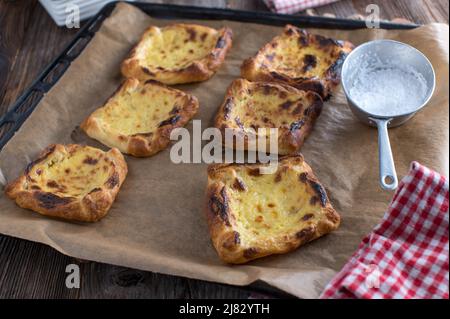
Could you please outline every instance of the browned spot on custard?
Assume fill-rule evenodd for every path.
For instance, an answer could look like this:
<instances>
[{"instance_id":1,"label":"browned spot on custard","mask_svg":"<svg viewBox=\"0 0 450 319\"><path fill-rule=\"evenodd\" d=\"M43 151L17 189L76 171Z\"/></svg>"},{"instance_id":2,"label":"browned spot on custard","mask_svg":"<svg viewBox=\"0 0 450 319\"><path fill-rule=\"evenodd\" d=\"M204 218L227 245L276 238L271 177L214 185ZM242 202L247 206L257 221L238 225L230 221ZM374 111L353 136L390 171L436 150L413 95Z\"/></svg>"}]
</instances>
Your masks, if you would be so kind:
<instances>
[{"instance_id":1,"label":"browned spot on custard","mask_svg":"<svg viewBox=\"0 0 450 319\"><path fill-rule=\"evenodd\" d=\"M299 115L301 113L303 106L301 103L298 103L294 110L292 112L293 115Z\"/></svg>"},{"instance_id":2,"label":"browned spot on custard","mask_svg":"<svg viewBox=\"0 0 450 319\"><path fill-rule=\"evenodd\" d=\"M246 191L247 189L244 183L240 178L236 177L234 182L232 186L235 190L242 191Z\"/></svg>"},{"instance_id":3,"label":"browned spot on custard","mask_svg":"<svg viewBox=\"0 0 450 319\"><path fill-rule=\"evenodd\" d=\"M97 164L98 162L98 160L93 158L89 156L87 156L83 161L84 164L93 165Z\"/></svg>"},{"instance_id":4,"label":"browned spot on custard","mask_svg":"<svg viewBox=\"0 0 450 319\"><path fill-rule=\"evenodd\" d=\"M187 28L186 30L189 35L189 40L191 41L195 41L195 40L197 33L195 29L191 28Z\"/></svg>"},{"instance_id":5,"label":"browned spot on custard","mask_svg":"<svg viewBox=\"0 0 450 319\"><path fill-rule=\"evenodd\" d=\"M155 74L149 70L149 69L145 67L141 67L142 71L146 74L152 76L156 75Z\"/></svg>"},{"instance_id":6,"label":"browned spot on custard","mask_svg":"<svg viewBox=\"0 0 450 319\"><path fill-rule=\"evenodd\" d=\"M240 243L240 236L238 232L237 231L233 231L233 233L226 237L225 241L223 242L222 247L229 250L235 250L237 245Z\"/></svg>"},{"instance_id":7,"label":"browned spot on custard","mask_svg":"<svg viewBox=\"0 0 450 319\"><path fill-rule=\"evenodd\" d=\"M300 45L303 46L307 46L309 44L309 40L307 36L308 35L303 34L299 37L299 41L298 39Z\"/></svg>"},{"instance_id":8,"label":"browned spot on custard","mask_svg":"<svg viewBox=\"0 0 450 319\"><path fill-rule=\"evenodd\" d=\"M328 71L328 73L332 78L333 81L339 81L342 65L344 61L348 54L344 52L340 52L338 56L334 62L330 67Z\"/></svg>"},{"instance_id":9,"label":"browned spot on custard","mask_svg":"<svg viewBox=\"0 0 450 319\"><path fill-rule=\"evenodd\" d=\"M114 173L113 175L109 177L105 184L106 185L110 188L112 189L113 188L117 185L119 184L119 177L118 173Z\"/></svg>"},{"instance_id":10,"label":"browned spot on custard","mask_svg":"<svg viewBox=\"0 0 450 319\"><path fill-rule=\"evenodd\" d=\"M42 170L41 169L37 169L36 172L37 175L41 175L42 174Z\"/></svg>"},{"instance_id":11,"label":"browned spot on custard","mask_svg":"<svg viewBox=\"0 0 450 319\"><path fill-rule=\"evenodd\" d=\"M243 253L244 258L249 259L251 259L255 257L256 256L258 252L257 248L252 247L252 248L245 249Z\"/></svg>"},{"instance_id":12,"label":"browned spot on custard","mask_svg":"<svg viewBox=\"0 0 450 319\"><path fill-rule=\"evenodd\" d=\"M256 209L257 207L258 212L262 212L262 208L260 204L257 204Z\"/></svg>"},{"instance_id":13,"label":"browned spot on custard","mask_svg":"<svg viewBox=\"0 0 450 319\"><path fill-rule=\"evenodd\" d=\"M302 241L302 242L306 242L312 239L312 238L314 234L314 228L312 227L308 227L296 233L296 237Z\"/></svg>"},{"instance_id":14,"label":"browned spot on custard","mask_svg":"<svg viewBox=\"0 0 450 319\"><path fill-rule=\"evenodd\" d=\"M290 36L294 34L294 30L292 28L288 28L285 33L289 36Z\"/></svg>"},{"instance_id":15,"label":"browned spot on custard","mask_svg":"<svg viewBox=\"0 0 450 319\"><path fill-rule=\"evenodd\" d=\"M277 183L280 182L282 179L282 172L278 171L280 172L277 172L274 180L276 184Z\"/></svg>"},{"instance_id":16,"label":"browned spot on custard","mask_svg":"<svg viewBox=\"0 0 450 319\"><path fill-rule=\"evenodd\" d=\"M102 190L103 189L97 187L93 189L87 194L91 194Z\"/></svg>"},{"instance_id":17,"label":"browned spot on custard","mask_svg":"<svg viewBox=\"0 0 450 319\"><path fill-rule=\"evenodd\" d=\"M336 224L337 223L339 222L339 216L334 211L330 210L326 210L325 214L328 220L329 220Z\"/></svg>"},{"instance_id":18,"label":"browned spot on custard","mask_svg":"<svg viewBox=\"0 0 450 319\"><path fill-rule=\"evenodd\" d=\"M327 202L327 196L325 191L321 185L317 182L310 180L309 179L309 183L311 187L312 187L318 198L319 199L322 206L325 207Z\"/></svg>"},{"instance_id":19,"label":"browned spot on custard","mask_svg":"<svg viewBox=\"0 0 450 319\"><path fill-rule=\"evenodd\" d=\"M240 234L236 231L234 231L234 240L235 244L240 244Z\"/></svg>"},{"instance_id":20,"label":"browned spot on custard","mask_svg":"<svg viewBox=\"0 0 450 319\"><path fill-rule=\"evenodd\" d=\"M248 175L253 176L260 176L261 174L259 168L250 168L247 170L248 174Z\"/></svg>"},{"instance_id":21,"label":"browned spot on custard","mask_svg":"<svg viewBox=\"0 0 450 319\"><path fill-rule=\"evenodd\" d=\"M273 54L266 54L265 57L268 61L272 62L275 56L275 53L271 53Z\"/></svg>"},{"instance_id":22,"label":"browned spot on custard","mask_svg":"<svg viewBox=\"0 0 450 319\"><path fill-rule=\"evenodd\" d=\"M320 199L316 196L312 196L310 199L310 205L314 206L319 200Z\"/></svg>"},{"instance_id":23,"label":"browned spot on custard","mask_svg":"<svg viewBox=\"0 0 450 319\"><path fill-rule=\"evenodd\" d=\"M260 223L263 221L263 216L259 215L255 218L255 222Z\"/></svg>"},{"instance_id":24,"label":"browned spot on custard","mask_svg":"<svg viewBox=\"0 0 450 319\"><path fill-rule=\"evenodd\" d=\"M31 189L34 190L40 190L41 188L37 185L31 185Z\"/></svg>"},{"instance_id":25,"label":"browned spot on custard","mask_svg":"<svg viewBox=\"0 0 450 319\"><path fill-rule=\"evenodd\" d=\"M285 76L281 74L274 71L271 71L270 74L274 79L282 81L288 81L289 79Z\"/></svg>"},{"instance_id":26,"label":"browned spot on custard","mask_svg":"<svg viewBox=\"0 0 450 319\"><path fill-rule=\"evenodd\" d=\"M226 192L225 187L223 187L220 192L220 196L223 198L220 198L216 195L212 195L209 201L209 205L212 212L221 218L227 226L231 225L229 221L228 212L228 198Z\"/></svg>"},{"instance_id":27,"label":"browned spot on custard","mask_svg":"<svg viewBox=\"0 0 450 319\"><path fill-rule=\"evenodd\" d=\"M59 187L58 183L55 182L57 181L51 180L47 182L47 186L51 188L57 188Z\"/></svg>"},{"instance_id":28,"label":"browned spot on custard","mask_svg":"<svg viewBox=\"0 0 450 319\"><path fill-rule=\"evenodd\" d=\"M308 176L306 172L303 172L299 174L299 180L304 183L306 183L306 182L308 178Z\"/></svg>"},{"instance_id":29,"label":"browned spot on custard","mask_svg":"<svg viewBox=\"0 0 450 319\"><path fill-rule=\"evenodd\" d=\"M177 115L175 116L174 116L170 118L159 123L159 127L161 127L167 125L173 125L177 123L181 118L181 116Z\"/></svg>"},{"instance_id":30,"label":"browned spot on custard","mask_svg":"<svg viewBox=\"0 0 450 319\"><path fill-rule=\"evenodd\" d=\"M237 126L243 130L244 128L243 124L238 116L236 117L235 118L235 122Z\"/></svg>"},{"instance_id":31,"label":"browned spot on custard","mask_svg":"<svg viewBox=\"0 0 450 319\"><path fill-rule=\"evenodd\" d=\"M224 38L225 37L219 37L219 38L215 46L215 48L221 49L221 48L225 47L226 42Z\"/></svg>"},{"instance_id":32,"label":"browned spot on custard","mask_svg":"<svg viewBox=\"0 0 450 319\"><path fill-rule=\"evenodd\" d=\"M280 103L280 108L285 109L283 110L288 110L291 106L294 103L291 101L287 101L285 102L281 104Z\"/></svg>"},{"instance_id":33,"label":"browned spot on custard","mask_svg":"<svg viewBox=\"0 0 450 319\"><path fill-rule=\"evenodd\" d=\"M144 84L154 84L159 85L161 84L157 81L152 79L149 79L145 81Z\"/></svg>"},{"instance_id":34,"label":"browned spot on custard","mask_svg":"<svg viewBox=\"0 0 450 319\"><path fill-rule=\"evenodd\" d=\"M304 121L302 120L298 120L300 121L293 122L290 126L290 131L292 132L299 129L304 125Z\"/></svg>"},{"instance_id":35,"label":"browned spot on custard","mask_svg":"<svg viewBox=\"0 0 450 319\"><path fill-rule=\"evenodd\" d=\"M269 202L268 207L272 208L276 206L274 205L276 204L270 203Z\"/></svg>"},{"instance_id":36,"label":"browned spot on custard","mask_svg":"<svg viewBox=\"0 0 450 319\"><path fill-rule=\"evenodd\" d=\"M302 72L306 72L316 67L317 65L317 59L314 55L306 54L303 59L303 63Z\"/></svg>"},{"instance_id":37,"label":"browned spot on custard","mask_svg":"<svg viewBox=\"0 0 450 319\"><path fill-rule=\"evenodd\" d=\"M40 206L47 209L52 209L59 206L65 205L69 203L74 199L70 197L60 197L54 194L45 192L35 192L33 195L38 202L39 202L39 206Z\"/></svg>"},{"instance_id":38,"label":"browned spot on custard","mask_svg":"<svg viewBox=\"0 0 450 319\"><path fill-rule=\"evenodd\" d=\"M191 48L188 52L191 54L195 53L194 52L193 48L192 50Z\"/></svg>"},{"instance_id":39,"label":"browned spot on custard","mask_svg":"<svg viewBox=\"0 0 450 319\"><path fill-rule=\"evenodd\" d=\"M271 86L267 85L265 85L261 88L263 88L263 94L265 95L269 95L271 90Z\"/></svg>"},{"instance_id":40,"label":"browned spot on custard","mask_svg":"<svg viewBox=\"0 0 450 319\"><path fill-rule=\"evenodd\" d=\"M272 48L277 48L278 44L277 42L272 42L274 43L271 43Z\"/></svg>"},{"instance_id":41,"label":"browned spot on custard","mask_svg":"<svg viewBox=\"0 0 450 319\"><path fill-rule=\"evenodd\" d=\"M34 165L42 161L50 155L55 149L56 145L52 145L51 147L46 148L44 153L40 157L33 161L28 164L25 170L25 174L29 174ZM27 179L30 180L32 179L27 176Z\"/></svg>"},{"instance_id":42,"label":"browned spot on custard","mask_svg":"<svg viewBox=\"0 0 450 319\"><path fill-rule=\"evenodd\" d=\"M169 113L170 115L174 115L178 113L180 110L180 109L176 104Z\"/></svg>"},{"instance_id":43,"label":"browned spot on custard","mask_svg":"<svg viewBox=\"0 0 450 319\"><path fill-rule=\"evenodd\" d=\"M233 99L234 98L231 97L227 98L224 104L224 119L228 120L231 112L231 110L233 106Z\"/></svg>"},{"instance_id":44,"label":"browned spot on custard","mask_svg":"<svg viewBox=\"0 0 450 319\"><path fill-rule=\"evenodd\" d=\"M307 214L302 217L302 221L306 221L312 218L313 216L314 218L314 214Z\"/></svg>"},{"instance_id":45,"label":"browned spot on custard","mask_svg":"<svg viewBox=\"0 0 450 319\"><path fill-rule=\"evenodd\" d=\"M31 183L36 183L36 180L31 177L30 175L26 175L26 180Z\"/></svg>"},{"instance_id":46,"label":"browned spot on custard","mask_svg":"<svg viewBox=\"0 0 450 319\"><path fill-rule=\"evenodd\" d=\"M287 98L287 93L285 91L281 91L280 93L279 91L279 96L282 100L283 99Z\"/></svg>"},{"instance_id":47,"label":"browned spot on custard","mask_svg":"<svg viewBox=\"0 0 450 319\"><path fill-rule=\"evenodd\" d=\"M208 35L208 33L204 32L206 33L203 33L200 37L201 41L205 41L205 40Z\"/></svg>"},{"instance_id":48,"label":"browned spot on custard","mask_svg":"<svg viewBox=\"0 0 450 319\"><path fill-rule=\"evenodd\" d=\"M318 43L321 48L324 48L332 46L340 46L338 42L336 40L329 38L324 37L319 35L316 35L316 39L318 40Z\"/></svg>"},{"instance_id":49,"label":"browned spot on custard","mask_svg":"<svg viewBox=\"0 0 450 319\"><path fill-rule=\"evenodd\" d=\"M323 106L323 104L322 100L318 99L316 99L316 100L312 105L307 108L306 108L304 112L305 116L309 116L315 113L318 114L320 114Z\"/></svg>"}]
</instances>

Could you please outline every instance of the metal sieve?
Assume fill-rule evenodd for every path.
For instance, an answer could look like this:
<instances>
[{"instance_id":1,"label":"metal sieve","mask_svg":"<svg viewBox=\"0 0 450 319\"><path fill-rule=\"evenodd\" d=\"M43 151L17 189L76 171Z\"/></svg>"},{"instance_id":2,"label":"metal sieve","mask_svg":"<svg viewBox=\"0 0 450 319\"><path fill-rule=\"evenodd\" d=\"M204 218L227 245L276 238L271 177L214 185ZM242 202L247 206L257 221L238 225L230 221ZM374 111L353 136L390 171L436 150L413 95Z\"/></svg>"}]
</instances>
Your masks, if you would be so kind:
<instances>
[{"instance_id":1,"label":"metal sieve","mask_svg":"<svg viewBox=\"0 0 450 319\"><path fill-rule=\"evenodd\" d=\"M343 64L341 77L343 87L350 109L357 118L364 123L378 128L379 161L380 183L383 188L389 190L397 189L398 181L392 154L388 133L388 128L398 126L404 123L414 115L427 104L433 94L435 87L435 72L430 62L421 52L409 45L399 42L391 40L375 40L361 45L354 49L348 56ZM384 63L401 67L413 68L416 72L422 76L426 84L426 90L423 98L411 107L411 105L406 109L395 109L394 112L376 112L377 114L368 110L352 97L351 92L355 85L360 85L356 79L361 68L361 63L371 63L367 56L376 56L378 60L377 63ZM382 72L384 68L380 68L378 72Z\"/></svg>"}]
</instances>

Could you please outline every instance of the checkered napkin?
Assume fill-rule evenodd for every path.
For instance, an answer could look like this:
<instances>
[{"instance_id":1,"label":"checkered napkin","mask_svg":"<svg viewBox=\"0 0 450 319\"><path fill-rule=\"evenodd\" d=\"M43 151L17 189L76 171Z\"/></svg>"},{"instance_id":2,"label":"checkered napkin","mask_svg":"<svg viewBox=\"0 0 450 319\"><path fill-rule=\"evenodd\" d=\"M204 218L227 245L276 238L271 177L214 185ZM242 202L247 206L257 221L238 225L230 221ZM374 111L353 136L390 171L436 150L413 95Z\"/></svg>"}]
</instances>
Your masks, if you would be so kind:
<instances>
[{"instance_id":1,"label":"checkered napkin","mask_svg":"<svg viewBox=\"0 0 450 319\"><path fill-rule=\"evenodd\" d=\"M344 267L328 285L320 298L419 298L423 299L438 298L449 298L449 184L445 177L413 161L409 174L402 180L390 206L381 223L368 236L364 238L357 251Z\"/></svg>"},{"instance_id":2,"label":"checkered napkin","mask_svg":"<svg viewBox=\"0 0 450 319\"><path fill-rule=\"evenodd\" d=\"M328 4L339 0L264 0L265 3L271 11L282 14L293 14L298 12L309 8L316 7Z\"/></svg>"}]
</instances>

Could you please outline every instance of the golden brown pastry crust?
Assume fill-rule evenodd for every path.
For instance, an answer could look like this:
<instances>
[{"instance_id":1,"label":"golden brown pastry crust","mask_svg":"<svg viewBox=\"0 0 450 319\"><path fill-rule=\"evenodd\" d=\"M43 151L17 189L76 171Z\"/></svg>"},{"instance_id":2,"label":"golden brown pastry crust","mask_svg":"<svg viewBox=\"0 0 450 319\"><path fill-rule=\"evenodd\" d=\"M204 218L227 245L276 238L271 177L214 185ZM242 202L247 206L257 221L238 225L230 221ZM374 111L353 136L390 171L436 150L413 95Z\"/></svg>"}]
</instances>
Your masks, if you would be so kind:
<instances>
[{"instance_id":1,"label":"golden brown pastry crust","mask_svg":"<svg viewBox=\"0 0 450 319\"><path fill-rule=\"evenodd\" d=\"M280 157L277 173L266 176L274 182L265 186L256 179L263 177L258 173L260 164L224 164L210 165L208 169L208 178L206 204L206 214L212 242L220 258L227 263L241 264L257 258L273 254L280 254L289 252L308 242L313 240L338 228L340 221L340 216L333 208L322 185L318 182L309 165L305 163L301 155ZM250 224L246 227L239 226L239 214L242 214L233 203L235 197L239 196L239 192L248 192L254 198L261 195L261 203L273 200L277 194L275 189L276 183L284 183L285 173L295 174L294 181L300 183L298 187L304 187L303 193L298 193L298 204L300 210L292 215L287 215L294 220L288 225L289 230L269 236L252 235L257 229ZM257 187L269 187L266 194L258 193L258 191L249 187L242 179L245 173L255 179ZM263 218L273 213L269 208L260 210L259 202L256 206L259 211L253 224L264 222ZM292 199L296 202L296 192L300 191L291 185L289 191L293 195ZM239 205L248 209L248 203L241 201ZM265 227L275 227L269 224ZM278 212L281 216L283 212ZM256 240L254 236L259 236Z\"/></svg>"},{"instance_id":2,"label":"golden brown pastry crust","mask_svg":"<svg viewBox=\"0 0 450 319\"><path fill-rule=\"evenodd\" d=\"M17 205L23 208L30 209L43 215L61 218L63 219L86 222L94 222L99 220L107 214L127 174L127 165L122 154L116 149L112 149L107 152L85 146L73 144L65 145L57 144L53 144L44 149L36 160L32 161L21 176L7 185L5 191L6 195L15 201ZM104 182L96 186L83 194L75 196L70 193L64 195L64 189L60 188L70 185L70 181L62 185L57 185L55 181L47 181L47 185L40 185L35 176L42 174L46 167L45 165L49 159L56 162L63 158L67 158L77 152L82 152L86 148L93 149L102 156L104 161L108 166L108 174ZM99 165L100 162L98 158L87 157L88 160L79 164L88 166ZM49 185L56 188L54 192L47 191Z\"/></svg>"},{"instance_id":3,"label":"golden brown pastry crust","mask_svg":"<svg viewBox=\"0 0 450 319\"><path fill-rule=\"evenodd\" d=\"M232 30L226 27L218 30L204 26L192 24L176 24L160 28L152 26L145 31L140 41L132 50L128 58L124 60L121 66L122 74L128 78L135 78L143 81L152 79L168 85L197 82L204 81L210 78L218 69L222 64L228 51L232 45ZM145 62L145 57L154 39L170 29L177 29L180 37L187 33L187 37L178 39L181 47L186 43L193 43L197 46L205 45L208 40L212 45L210 50L203 56L193 60L189 64L179 67L175 65L170 68L156 65L150 65ZM189 52L185 52L183 57L187 57ZM166 54L173 54L173 51Z\"/></svg>"},{"instance_id":4,"label":"golden brown pastry crust","mask_svg":"<svg viewBox=\"0 0 450 319\"><path fill-rule=\"evenodd\" d=\"M150 80L143 83L131 78L126 80L103 106L92 113L89 117L84 120L80 126L89 136L97 140L110 147L117 147L121 152L138 157L145 157L150 156L166 148L170 143L170 134L173 129L184 126L196 113L199 107L198 101L195 97L176 89L171 88L155 81ZM164 105L157 105L157 100L148 92L156 92L161 96L173 96L175 103L170 106L170 112L165 116L168 118L162 118L157 128L150 131L131 134L122 133L116 129L111 129L110 125L102 119L105 108L114 108L117 99L126 95L138 95L148 100L154 102L153 108L162 107ZM148 119L139 116L143 122Z\"/></svg>"},{"instance_id":5,"label":"golden brown pastry crust","mask_svg":"<svg viewBox=\"0 0 450 319\"><path fill-rule=\"evenodd\" d=\"M223 135L226 128L233 129L244 141L244 149L248 149L248 141L249 135L244 129L251 128L257 132L257 128L278 128L278 154L284 155L297 154L312 129L317 118L321 112L323 104L321 97L313 91L303 91L281 83L252 82L242 79L236 79L229 87L223 103L218 110L215 120L215 126L221 130ZM269 137L266 137L266 150L270 149ZM260 101L254 100L257 95ZM237 148L236 142L232 147Z\"/></svg>"},{"instance_id":6,"label":"golden brown pastry crust","mask_svg":"<svg viewBox=\"0 0 450 319\"><path fill-rule=\"evenodd\" d=\"M340 82L340 69L347 55L355 47L349 41L338 41L318 35L311 34L304 30L291 25L286 25L282 34L277 36L259 50L255 57L252 57L244 61L241 67L241 76L251 81L280 82L290 85L302 90L311 90L319 94L324 99L328 98L334 89ZM277 61L282 65L289 56L290 54L294 60L295 68L292 64L290 69L281 69L275 65ZM318 55L306 54L303 59L300 54L304 49L310 49ZM276 54L277 50L282 50L279 48L284 48L282 54ZM321 68L318 74L314 71Z\"/></svg>"}]
</instances>

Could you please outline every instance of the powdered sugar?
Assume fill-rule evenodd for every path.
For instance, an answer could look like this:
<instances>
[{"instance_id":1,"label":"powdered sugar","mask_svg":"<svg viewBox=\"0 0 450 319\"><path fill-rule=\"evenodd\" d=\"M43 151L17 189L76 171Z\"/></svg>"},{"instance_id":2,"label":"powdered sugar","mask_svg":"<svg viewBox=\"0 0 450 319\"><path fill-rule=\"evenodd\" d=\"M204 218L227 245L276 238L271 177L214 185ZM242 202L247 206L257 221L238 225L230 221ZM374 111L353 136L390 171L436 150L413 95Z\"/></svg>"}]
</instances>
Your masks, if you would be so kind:
<instances>
[{"instance_id":1,"label":"powdered sugar","mask_svg":"<svg viewBox=\"0 0 450 319\"><path fill-rule=\"evenodd\" d=\"M361 108L370 114L384 116L392 116L414 112L422 105L427 94L427 83L423 75L416 70L412 66L406 65L400 66L388 61L381 61L376 54L372 53L363 55L359 57L360 61L358 70L353 74L350 87L349 93L354 102Z\"/></svg>"}]
</instances>

